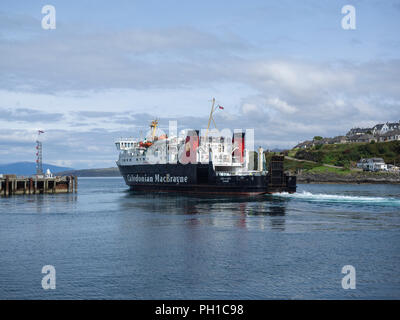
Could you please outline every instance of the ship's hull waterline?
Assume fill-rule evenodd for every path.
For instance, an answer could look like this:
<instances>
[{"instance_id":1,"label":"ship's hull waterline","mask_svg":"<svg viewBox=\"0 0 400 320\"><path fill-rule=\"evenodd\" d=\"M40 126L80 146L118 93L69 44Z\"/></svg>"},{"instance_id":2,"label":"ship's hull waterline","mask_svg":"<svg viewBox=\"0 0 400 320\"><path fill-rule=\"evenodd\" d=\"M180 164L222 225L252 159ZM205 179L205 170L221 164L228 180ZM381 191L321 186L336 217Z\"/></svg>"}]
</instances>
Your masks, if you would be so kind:
<instances>
[{"instance_id":1,"label":"ship's hull waterline","mask_svg":"<svg viewBox=\"0 0 400 320\"><path fill-rule=\"evenodd\" d=\"M216 175L214 170L212 164L177 164L127 165L119 165L119 169L126 183L132 191L163 193L168 192L200 194L247 195L251 196L279 192L287 192L291 193L296 192L296 183L294 178L282 175L283 180L281 179L278 184L271 183L271 178L269 174L265 175L224 176Z\"/></svg>"}]
</instances>

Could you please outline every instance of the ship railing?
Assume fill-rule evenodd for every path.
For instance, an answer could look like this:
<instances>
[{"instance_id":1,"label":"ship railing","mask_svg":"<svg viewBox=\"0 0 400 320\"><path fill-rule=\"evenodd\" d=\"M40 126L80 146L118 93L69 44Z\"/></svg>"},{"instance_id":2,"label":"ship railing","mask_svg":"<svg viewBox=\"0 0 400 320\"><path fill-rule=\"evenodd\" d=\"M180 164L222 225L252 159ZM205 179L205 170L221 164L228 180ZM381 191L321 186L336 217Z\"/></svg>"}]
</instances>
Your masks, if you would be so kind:
<instances>
[{"instance_id":1,"label":"ship railing","mask_svg":"<svg viewBox=\"0 0 400 320\"><path fill-rule=\"evenodd\" d=\"M133 138L120 138L116 140L115 139L115 143L120 143L124 142L135 143L137 142L137 139Z\"/></svg>"}]
</instances>

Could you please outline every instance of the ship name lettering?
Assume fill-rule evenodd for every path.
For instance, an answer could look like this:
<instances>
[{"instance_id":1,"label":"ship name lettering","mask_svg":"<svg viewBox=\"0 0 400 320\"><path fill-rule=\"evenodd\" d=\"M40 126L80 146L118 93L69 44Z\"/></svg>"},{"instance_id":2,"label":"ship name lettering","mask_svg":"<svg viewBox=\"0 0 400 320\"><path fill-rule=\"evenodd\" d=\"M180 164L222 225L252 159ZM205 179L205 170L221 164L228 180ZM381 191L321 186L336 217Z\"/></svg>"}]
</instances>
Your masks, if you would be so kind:
<instances>
[{"instance_id":1,"label":"ship name lettering","mask_svg":"<svg viewBox=\"0 0 400 320\"><path fill-rule=\"evenodd\" d=\"M155 182L164 183L187 183L188 179L188 177L186 176L172 176L168 175L162 176L159 174L155 174Z\"/></svg>"},{"instance_id":2,"label":"ship name lettering","mask_svg":"<svg viewBox=\"0 0 400 320\"><path fill-rule=\"evenodd\" d=\"M152 183L153 181L153 177L151 176L140 176L136 174L137 175L129 175L127 176L127 180L131 182L148 182Z\"/></svg>"}]
</instances>

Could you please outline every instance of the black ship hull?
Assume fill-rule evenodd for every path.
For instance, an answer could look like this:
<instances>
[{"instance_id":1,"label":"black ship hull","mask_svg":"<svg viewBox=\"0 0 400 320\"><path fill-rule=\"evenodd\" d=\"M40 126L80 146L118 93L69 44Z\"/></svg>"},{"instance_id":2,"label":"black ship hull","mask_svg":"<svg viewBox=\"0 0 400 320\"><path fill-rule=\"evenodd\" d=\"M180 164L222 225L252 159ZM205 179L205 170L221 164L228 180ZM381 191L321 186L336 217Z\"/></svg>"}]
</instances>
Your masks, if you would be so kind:
<instances>
[{"instance_id":1,"label":"black ship hull","mask_svg":"<svg viewBox=\"0 0 400 320\"><path fill-rule=\"evenodd\" d=\"M281 192L296 192L296 177L288 176L283 173L283 168L273 169L269 171L267 175L216 175L212 163L206 164L181 164L176 164L121 165L118 165L120 172L126 183L133 191L150 192L172 192L198 194L254 195Z\"/></svg>"}]
</instances>

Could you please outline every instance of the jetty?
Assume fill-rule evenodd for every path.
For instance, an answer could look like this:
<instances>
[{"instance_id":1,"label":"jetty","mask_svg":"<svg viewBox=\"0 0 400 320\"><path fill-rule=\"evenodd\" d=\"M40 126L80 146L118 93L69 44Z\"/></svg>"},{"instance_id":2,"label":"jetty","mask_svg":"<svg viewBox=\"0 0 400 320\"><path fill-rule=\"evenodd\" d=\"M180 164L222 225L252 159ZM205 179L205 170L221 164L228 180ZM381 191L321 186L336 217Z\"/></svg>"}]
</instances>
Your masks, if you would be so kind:
<instances>
[{"instance_id":1,"label":"jetty","mask_svg":"<svg viewBox=\"0 0 400 320\"><path fill-rule=\"evenodd\" d=\"M78 182L76 176L49 177L43 176L21 177L11 174L7 174L5 175L0 175L0 197L6 197L16 195L50 194L67 193L76 193L78 188Z\"/></svg>"}]
</instances>

